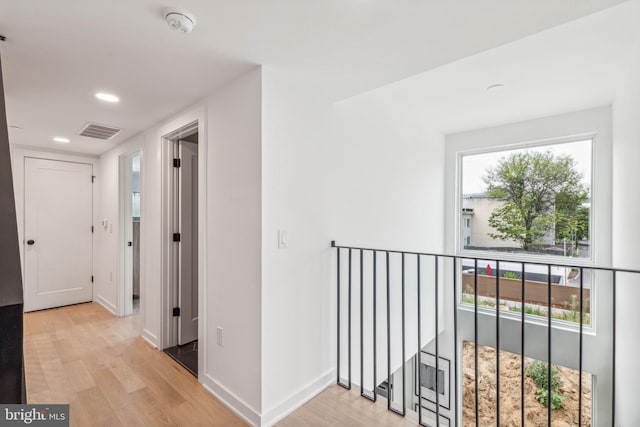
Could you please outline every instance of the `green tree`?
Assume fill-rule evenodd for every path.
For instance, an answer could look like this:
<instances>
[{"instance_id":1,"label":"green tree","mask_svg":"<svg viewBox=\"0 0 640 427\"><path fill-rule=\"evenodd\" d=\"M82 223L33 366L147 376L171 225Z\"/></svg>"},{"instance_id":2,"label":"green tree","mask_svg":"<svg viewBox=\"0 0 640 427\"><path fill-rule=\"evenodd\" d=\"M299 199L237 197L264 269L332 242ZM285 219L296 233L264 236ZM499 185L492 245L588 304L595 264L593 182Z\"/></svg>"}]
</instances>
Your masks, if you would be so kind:
<instances>
[{"instance_id":1,"label":"green tree","mask_svg":"<svg viewBox=\"0 0 640 427\"><path fill-rule=\"evenodd\" d=\"M569 234L572 230L576 231L579 227L579 213L588 197L587 188L581 183L583 176L576 168L574 159L567 155L554 155L551 151L514 153L502 158L495 167L488 169L483 179L487 187L487 194L502 201L502 205L491 212L489 223L498 233L490 233L491 238L505 240L510 239L517 241L526 250L536 243L544 236L553 231Z\"/></svg>"}]
</instances>

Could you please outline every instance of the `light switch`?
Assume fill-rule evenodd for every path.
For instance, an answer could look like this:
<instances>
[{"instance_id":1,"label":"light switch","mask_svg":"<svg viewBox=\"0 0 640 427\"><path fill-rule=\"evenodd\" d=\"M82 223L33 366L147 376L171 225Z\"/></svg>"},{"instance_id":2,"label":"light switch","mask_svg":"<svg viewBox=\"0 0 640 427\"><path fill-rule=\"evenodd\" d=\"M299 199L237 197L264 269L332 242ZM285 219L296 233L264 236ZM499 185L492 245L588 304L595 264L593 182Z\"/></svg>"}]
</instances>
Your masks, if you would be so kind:
<instances>
[{"instance_id":1,"label":"light switch","mask_svg":"<svg viewBox=\"0 0 640 427\"><path fill-rule=\"evenodd\" d=\"M283 230L281 229L279 230L278 231L278 248L280 249L284 249L288 248L288 234L287 230Z\"/></svg>"}]
</instances>

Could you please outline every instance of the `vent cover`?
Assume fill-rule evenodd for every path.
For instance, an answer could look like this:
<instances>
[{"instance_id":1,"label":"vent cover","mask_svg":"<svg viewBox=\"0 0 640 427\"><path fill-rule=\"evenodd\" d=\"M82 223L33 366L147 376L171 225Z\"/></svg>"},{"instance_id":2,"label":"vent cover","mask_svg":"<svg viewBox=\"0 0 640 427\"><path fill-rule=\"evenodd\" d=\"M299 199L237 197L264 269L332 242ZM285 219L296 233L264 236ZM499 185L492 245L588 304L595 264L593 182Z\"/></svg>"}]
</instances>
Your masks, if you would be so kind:
<instances>
[{"instance_id":1,"label":"vent cover","mask_svg":"<svg viewBox=\"0 0 640 427\"><path fill-rule=\"evenodd\" d=\"M121 131L121 129L115 127L103 125L95 123L87 123L80 131L78 135L103 140L109 140Z\"/></svg>"}]
</instances>

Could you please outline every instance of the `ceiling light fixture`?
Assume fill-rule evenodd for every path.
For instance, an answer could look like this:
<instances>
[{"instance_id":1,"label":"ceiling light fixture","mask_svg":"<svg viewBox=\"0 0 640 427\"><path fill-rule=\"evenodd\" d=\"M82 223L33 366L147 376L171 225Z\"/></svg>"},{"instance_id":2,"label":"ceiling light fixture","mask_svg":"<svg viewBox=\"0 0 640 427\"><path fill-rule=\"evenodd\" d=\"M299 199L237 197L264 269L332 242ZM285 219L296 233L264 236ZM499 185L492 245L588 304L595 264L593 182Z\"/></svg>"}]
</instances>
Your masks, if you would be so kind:
<instances>
[{"instance_id":1,"label":"ceiling light fixture","mask_svg":"<svg viewBox=\"0 0 640 427\"><path fill-rule=\"evenodd\" d=\"M99 92L95 94L95 97L100 100L111 103L116 103L120 101L120 98L117 96L112 94Z\"/></svg>"},{"instance_id":2,"label":"ceiling light fixture","mask_svg":"<svg viewBox=\"0 0 640 427\"><path fill-rule=\"evenodd\" d=\"M486 88L487 92L496 92L501 90L505 88L505 85L500 83L496 84L494 84L489 86Z\"/></svg>"},{"instance_id":3,"label":"ceiling light fixture","mask_svg":"<svg viewBox=\"0 0 640 427\"><path fill-rule=\"evenodd\" d=\"M61 137L55 137L52 139L56 142L61 143L68 143L71 141L67 138Z\"/></svg>"},{"instance_id":4,"label":"ceiling light fixture","mask_svg":"<svg viewBox=\"0 0 640 427\"><path fill-rule=\"evenodd\" d=\"M171 8L167 8L163 10L163 15L168 25L172 30L180 32L186 34L191 32L195 27L197 22L195 16L190 12L186 10L182 9Z\"/></svg>"}]
</instances>

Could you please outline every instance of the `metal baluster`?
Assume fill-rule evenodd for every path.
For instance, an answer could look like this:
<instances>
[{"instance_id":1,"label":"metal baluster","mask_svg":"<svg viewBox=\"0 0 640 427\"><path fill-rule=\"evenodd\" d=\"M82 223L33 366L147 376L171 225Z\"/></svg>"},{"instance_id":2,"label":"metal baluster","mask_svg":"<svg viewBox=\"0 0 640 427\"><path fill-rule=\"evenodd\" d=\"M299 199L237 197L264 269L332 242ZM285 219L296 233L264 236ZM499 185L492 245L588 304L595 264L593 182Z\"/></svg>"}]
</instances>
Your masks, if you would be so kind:
<instances>
[{"instance_id":1,"label":"metal baluster","mask_svg":"<svg viewBox=\"0 0 640 427\"><path fill-rule=\"evenodd\" d=\"M364 319L363 306L364 277L363 270L363 251L364 250L360 249L360 395L365 397L364 390L364 330L363 323Z\"/></svg>"},{"instance_id":2,"label":"metal baluster","mask_svg":"<svg viewBox=\"0 0 640 427\"><path fill-rule=\"evenodd\" d=\"M351 376L352 366L351 350L352 344L352 335L351 331L352 327L352 250L350 247L348 254L348 389L351 390L352 378Z\"/></svg>"},{"instance_id":3,"label":"metal baluster","mask_svg":"<svg viewBox=\"0 0 640 427\"><path fill-rule=\"evenodd\" d=\"M458 426L460 425L458 408L459 410L458 387L459 387L458 380L458 328L457 324L458 320L457 316L458 314L457 308L458 304L457 297L457 257L452 257L453 265L453 296L454 322L454 389L456 393L455 402L455 410L454 414L455 418L454 426Z\"/></svg>"},{"instance_id":4,"label":"metal baluster","mask_svg":"<svg viewBox=\"0 0 640 427\"><path fill-rule=\"evenodd\" d=\"M580 288L579 311L580 315L579 326L579 386L578 409L579 412L578 417L578 426L582 426L582 385L583 363L583 288L583 268L580 268Z\"/></svg>"},{"instance_id":5,"label":"metal baluster","mask_svg":"<svg viewBox=\"0 0 640 427\"><path fill-rule=\"evenodd\" d=\"M340 344L341 340L340 327L341 319L340 313L341 309L340 294L341 294L340 285L341 274L340 267L340 248L336 248L337 258L337 384L342 385L340 377L340 367L341 363L340 356ZM335 245L335 242L332 242L332 245Z\"/></svg>"},{"instance_id":6,"label":"metal baluster","mask_svg":"<svg viewBox=\"0 0 640 427\"><path fill-rule=\"evenodd\" d=\"M402 287L402 299L401 303L402 317L402 374L403 377L402 386L403 407L402 414L403 418L406 414L406 357L405 350L406 352L405 337L406 332L405 329L405 265L405 254L403 251L402 256L402 275L401 273L402 281L401 285Z\"/></svg>"},{"instance_id":7,"label":"metal baluster","mask_svg":"<svg viewBox=\"0 0 640 427\"><path fill-rule=\"evenodd\" d=\"M500 427L500 281L500 266L499 261L496 261L496 390L497 400L496 404L497 422L497 426Z\"/></svg>"},{"instance_id":8,"label":"metal baluster","mask_svg":"<svg viewBox=\"0 0 640 427\"><path fill-rule=\"evenodd\" d=\"M551 403L552 399L552 351L551 353L552 340L551 336L552 330L552 297L551 274L551 266L552 265L548 264L548 334L548 373L547 371L548 379L548 405L547 409L548 421L548 427L551 427L551 411L552 407Z\"/></svg>"},{"instance_id":9,"label":"metal baluster","mask_svg":"<svg viewBox=\"0 0 640 427\"><path fill-rule=\"evenodd\" d=\"M389 253L387 250L386 255L386 294L387 316L387 384L387 406L388 410L392 410L391 403L391 385L392 387L391 378L391 352L390 329L390 282L389 259Z\"/></svg>"},{"instance_id":10,"label":"metal baluster","mask_svg":"<svg viewBox=\"0 0 640 427\"><path fill-rule=\"evenodd\" d=\"M525 354L525 265L523 262L521 265L521 294L522 298L521 303L521 426L524 427L525 425L525 360L524 362Z\"/></svg>"},{"instance_id":11,"label":"metal baluster","mask_svg":"<svg viewBox=\"0 0 640 427\"><path fill-rule=\"evenodd\" d=\"M435 280L434 284L435 290L435 362L436 368L435 383L436 405L436 426L439 427L440 423L439 384L439 319L438 314L439 310L438 277L438 269L439 259L437 255L434 258L435 271L434 269Z\"/></svg>"},{"instance_id":12,"label":"metal baluster","mask_svg":"<svg viewBox=\"0 0 640 427\"><path fill-rule=\"evenodd\" d=\"M373 393L374 391L373 398L374 402L377 401L377 391L376 393L377 385L377 252L373 250Z\"/></svg>"},{"instance_id":13,"label":"metal baluster","mask_svg":"<svg viewBox=\"0 0 640 427\"><path fill-rule=\"evenodd\" d=\"M475 421L476 427L479 427L479 408L478 385L478 271L477 273L478 265L478 260L474 258L474 344L475 348L474 355L474 364L475 400Z\"/></svg>"},{"instance_id":14,"label":"metal baluster","mask_svg":"<svg viewBox=\"0 0 640 427\"><path fill-rule=\"evenodd\" d=\"M420 256L418 253L417 258L417 312L418 328L417 326L418 334L418 346L416 358L416 365L418 382L417 386L418 390L418 406L419 424L424 425L422 422L422 403L421 368L421 354L422 350L421 345L421 275L420 260Z\"/></svg>"},{"instance_id":15,"label":"metal baluster","mask_svg":"<svg viewBox=\"0 0 640 427\"><path fill-rule=\"evenodd\" d=\"M615 395L616 373L616 291L617 293L616 284L616 275L617 271L613 269L612 286L612 407L611 411L612 415L612 421L611 425L616 427L615 420L615 413L616 409L615 404Z\"/></svg>"}]
</instances>

